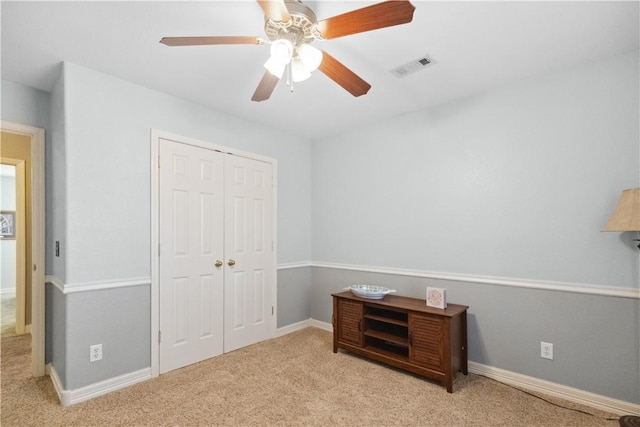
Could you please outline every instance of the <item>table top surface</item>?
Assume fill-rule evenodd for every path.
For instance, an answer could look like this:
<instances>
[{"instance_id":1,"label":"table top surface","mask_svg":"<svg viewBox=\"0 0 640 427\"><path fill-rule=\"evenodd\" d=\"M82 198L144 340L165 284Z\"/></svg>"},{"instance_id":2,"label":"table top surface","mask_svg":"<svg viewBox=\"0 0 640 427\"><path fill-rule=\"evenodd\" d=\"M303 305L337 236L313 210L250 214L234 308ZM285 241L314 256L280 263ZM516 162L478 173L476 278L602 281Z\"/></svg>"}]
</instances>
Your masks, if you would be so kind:
<instances>
[{"instance_id":1,"label":"table top surface","mask_svg":"<svg viewBox=\"0 0 640 427\"><path fill-rule=\"evenodd\" d=\"M346 291L338 293L333 293L331 296L364 302L370 304L375 304L380 306L397 308L426 313L436 314L442 316L453 317L467 311L468 306L456 304L447 304L447 308L443 309L427 306L425 299L414 298L388 294L382 299L369 299L356 296L350 291Z\"/></svg>"}]
</instances>

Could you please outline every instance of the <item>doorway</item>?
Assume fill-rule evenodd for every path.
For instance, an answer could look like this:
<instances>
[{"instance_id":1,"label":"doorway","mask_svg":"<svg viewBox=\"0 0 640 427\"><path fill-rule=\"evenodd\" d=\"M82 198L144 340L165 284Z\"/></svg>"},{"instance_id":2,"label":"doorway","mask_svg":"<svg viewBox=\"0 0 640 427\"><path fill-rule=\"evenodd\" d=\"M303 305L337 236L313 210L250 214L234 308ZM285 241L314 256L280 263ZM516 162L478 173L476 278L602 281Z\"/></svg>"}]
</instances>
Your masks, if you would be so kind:
<instances>
[{"instance_id":1,"label":"doorway","mask_svg":"<svg viewBox=\"0 0 640 427\"><path fill-rule=\"evenodd\" d=\"M255 154L245 153L187 138L154 131L152 139L152 376L273 337L276 324L276 256L275 161Z\"/></svg>"},{"instance_id":2,"label":"doorway","mask_svg":"<svg viewBox=\"0 0 640 427\"><path fill-rule=\"evenodd\" d=\"M26 210L27 189L25 183L25 159L15 159L6 157L3 150L0 161L0 301L2 310L1 329L1 338L25 334L27 303L31 301L27 292L27 278L26 263L28 230L25 221L27 217ZM3 132L2 139L6 144L6 136ZM17 138L12 142L24 142ZM25 137L27 145L30 138Z\"/></svg>"},{"instance_id":3,"label":"doorway","mask_svg":"<svg viewBox=\"0 0 640 427\"><path fill-rule=\"evenodd\" d=\"M26 235L26 248L24 272L26 278L30 277L30 289L28 278L25 293L25 330L31 332L32 366L32 376L45 376L45 172L45 138L44 129L10 122L2 121L1 126L3 137L10 138L17 135L21 139L20 148L25 150L30 156L30 160L24 163L25 182L30 182L30 189L25 192L30 195L25 198L25 204L30 205L30 215L25 215L24 224L30 231ZM5 152L8 146L3 143L1 156L9 158L22 160L21 156L9 151Z\"/></svg>"}]
</instances>

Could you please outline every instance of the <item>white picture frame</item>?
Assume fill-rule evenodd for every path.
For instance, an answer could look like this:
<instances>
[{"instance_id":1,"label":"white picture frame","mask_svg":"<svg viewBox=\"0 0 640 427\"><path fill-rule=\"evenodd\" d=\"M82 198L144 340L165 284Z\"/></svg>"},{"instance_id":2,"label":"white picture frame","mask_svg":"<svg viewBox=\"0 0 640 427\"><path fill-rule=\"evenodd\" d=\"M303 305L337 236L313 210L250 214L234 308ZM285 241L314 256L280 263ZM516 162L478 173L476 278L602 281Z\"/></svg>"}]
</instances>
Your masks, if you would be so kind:
<instances>
[{"instance_id":1,"label":"white picture frame","mask_svg":"<svg viewBox=\"0 0 640 427\"><path fill-rule=\"evenodd\" d=\"M16 239L16 212L14 211L2 210L4 211L0 211L0 238L4 240L10 240Z\"/></svg>"}]
</instances>

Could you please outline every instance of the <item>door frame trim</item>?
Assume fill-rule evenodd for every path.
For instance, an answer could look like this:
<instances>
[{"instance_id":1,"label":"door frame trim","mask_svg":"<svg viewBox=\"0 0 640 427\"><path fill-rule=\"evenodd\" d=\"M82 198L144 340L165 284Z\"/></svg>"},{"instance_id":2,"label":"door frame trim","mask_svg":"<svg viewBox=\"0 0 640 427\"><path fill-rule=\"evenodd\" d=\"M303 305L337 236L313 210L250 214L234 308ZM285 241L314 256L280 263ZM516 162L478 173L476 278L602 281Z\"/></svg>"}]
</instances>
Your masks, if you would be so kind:
<instances>
[{"instance_id":1,"label":"door frame trim","mask_svg":"<svg viewBox=\"0 0 640 427\"><path fill-rule=\"evenodd\" d=\"M45 376L45 243L46 234L45 229L45 129L2 120L0 126L2 130L11 133L29 136L31 140L31 170L25 173L31 173L32 191L31 197L32 215L32 236L31 240L32 246L32 261L33 265L32 280L32 313L31 324L32 346L32 373L34 377Z\"/></svg>"},{"instance_id":2,"label":"door frame trim","mask_svg":"<svg viewBox=\"0 0 640 427\"><path fill-rule=\"evenodd\" d=\"M159 377L159 359L160 355L159 340L159 257L158 253L159 243L159 174L158 170L159 144L160 139L165 139L179 143L247 158L272 164L273 178L272 195L273 199L272 208L272 237L273 241L272 262L274 284L273 282L272 303L274 310L271 327L272 337L276 335L277 323L277 221L277 160L272 158L188 137L178 135L152 128L151 133L150 167L151 191L151 228L150 232L151 238L150 254L151 262L151 370L151 377Z\"/></svg>"}]
</instances>

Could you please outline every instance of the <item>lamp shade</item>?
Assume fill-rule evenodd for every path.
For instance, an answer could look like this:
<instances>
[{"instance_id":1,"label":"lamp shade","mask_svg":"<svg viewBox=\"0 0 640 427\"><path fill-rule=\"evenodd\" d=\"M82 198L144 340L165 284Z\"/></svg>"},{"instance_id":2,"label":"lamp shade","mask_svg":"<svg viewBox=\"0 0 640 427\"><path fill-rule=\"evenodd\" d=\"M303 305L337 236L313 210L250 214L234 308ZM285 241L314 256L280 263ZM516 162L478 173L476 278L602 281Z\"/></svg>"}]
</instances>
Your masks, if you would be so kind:
<instances>
[{"instance_id":1,"label":"lamp shade","mask_svg":"<svg viewBox=\"0 0 640 427\"><path fill-rule=\"evenodd\" d=\"M286 65L291 60L293 52L293 46L289 40L283 39L278 39L271 44L270 50L271 56L274 60Z\"/></svg>"},{"instance_id":2,"label":"lamp shade","mask_svg":"<svg viewBox=\"0 0 640 427\"><path fill-rule=\"evenodd\" d=\"M323 52L307 44L302 44L297 50L299 58L304 64L308 71L311 72L317 69L322 61L323 57Z\"/></svg>"},{"instance_id":3,"label":"lamp shade","mask_svg":"<svg viewBox=\"0 0 640 427\"><path fill-rule=\"evenodd\" d=\"M305 80L312 76L311 74L299 57L294 57L291 62L292 80L295 82L300 82Z\"/></svg>"},{"instance_id":4,"label":"lamp shade","mask_svg":"<svg viewBox=\"0 0 640 427\"><path fill-rule=\"evenodd\" d=\"M612 215L607 222L602 230L603 231L640 231L640 188L624 190Z\"/></svg>"},{"instance_id":5,"label":"lamp shade","mask_svg":"<svg viewBox=\"0 0 640 427\"><path fill-rule=\"evenodd\" d=\"M271 57L265 62L264 66L271 74L275 76L279 79L283 77L282 76L286 67L286 63L283 63Z\"/></svg>"}]
</instances>

